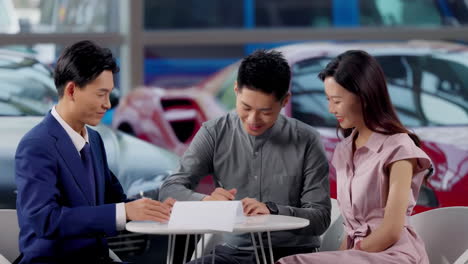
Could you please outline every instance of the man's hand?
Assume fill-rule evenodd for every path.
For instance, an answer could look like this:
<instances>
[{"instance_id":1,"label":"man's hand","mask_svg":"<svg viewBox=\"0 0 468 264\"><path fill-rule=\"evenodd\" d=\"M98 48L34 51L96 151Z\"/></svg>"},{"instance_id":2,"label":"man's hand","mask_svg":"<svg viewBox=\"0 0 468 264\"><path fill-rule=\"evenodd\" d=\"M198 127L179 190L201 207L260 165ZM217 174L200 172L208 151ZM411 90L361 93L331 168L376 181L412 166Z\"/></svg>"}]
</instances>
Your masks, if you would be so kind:
<instances>
[{"instance_id":1,"label":"man's hand","mask_svg":"<svg viewBox=\"0 0 468 264\"><path fill-rule=\"evenodd\" d=\"M248 216L261 215L270 214L269 210L265 204L256 200L257 199L249 198L248 197L241 200L243 205L244 215Z\"/></svg>"},{"instance_id":2,"label":"man's hand","mask_svg":"<svg viewBox=\"0 0 468 264\"><path fill-rule=\"evenodd\" d=\"M176 200L169 198L163 202L156 201L148 198L142 198L131 202L125 203L125 207L127 220L134 220L143 221L148 220L160 222L168 222L172 208Z\"/></svg>"},{"instance_id":3,"label":"man's hand","mask_svg":"<svg viewBox=\"0 0 468 264\"><path fill-rule=\"evenodd\" d=\"M174 205L176 201L176 200L170 197L166 199L163 203L169 206L171 209L172 211L172 208Z\"/></svg>"},{"instance_id":4,"label":"man's hand","mask_svg":"<svg viewBox=\"0 0 468 264\"><path fill-rule=\"evenodd\" d=\"M210 196L207 196L202 199L204 201L227 201L234 200L237 192L237 189L234 188L230 190L226 190L222 188L218 187L212 192Z\"/></svg>"}]
</instances>

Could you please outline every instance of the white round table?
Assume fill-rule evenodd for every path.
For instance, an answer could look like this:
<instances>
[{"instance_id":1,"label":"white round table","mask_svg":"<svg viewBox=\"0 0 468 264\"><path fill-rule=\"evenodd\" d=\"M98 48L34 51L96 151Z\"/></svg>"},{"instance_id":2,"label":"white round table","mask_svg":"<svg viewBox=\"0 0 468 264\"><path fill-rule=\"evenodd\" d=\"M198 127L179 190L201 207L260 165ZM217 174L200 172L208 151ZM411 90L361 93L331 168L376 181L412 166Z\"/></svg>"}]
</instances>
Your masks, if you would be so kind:
<instances>
[{"instance_id":1,"label":"white round table","mask_svg":"<svg viewBox=\"0 0 468 264\"><path fill-rule=\"evenodd\" d=\"M274 263L270 232L275 231L282 231L302 228L309 225L309 220L297 217L278 215L259 215L257 216L246 217L234 226L233 233L250 233L252 240L257 262L260 263L259 256L254 233L258 233L260 247L264 263L266 263L266 255L264 251L263 242L261 238L261 232L267 232L269 253L271 263ZM183 234L188 235L193 234L193 235L213 233L221 233L223 232L206 229L201 229L189 228L191 229L169 228L168 223L161 223L150 221L132 221L126 224L126 229L131 232L147 234L169 235L167 262L172 264L175 244L175 235ZM186 258L188 244L187 242L186 245L184 255L184 261ZM203 255L204 248L202 248L202 253Z\"/></svg>"}]
</instances>

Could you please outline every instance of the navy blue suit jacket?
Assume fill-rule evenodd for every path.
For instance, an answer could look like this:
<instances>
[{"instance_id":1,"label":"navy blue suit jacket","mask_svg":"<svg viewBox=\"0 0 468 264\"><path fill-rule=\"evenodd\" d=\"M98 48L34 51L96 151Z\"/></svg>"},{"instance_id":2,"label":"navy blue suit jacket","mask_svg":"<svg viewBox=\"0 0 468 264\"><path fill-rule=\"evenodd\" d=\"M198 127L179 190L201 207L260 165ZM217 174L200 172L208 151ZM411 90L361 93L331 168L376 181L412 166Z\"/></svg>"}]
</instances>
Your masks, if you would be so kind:
<instances>
[{"instance_id":1,"label":"navy blue suit jacket","mask_svg":"<svg viewBox=\"0 0 468 264\"><path fill-rule=\"evenodd\" d=\"M92 189L86 174L86 170L78 152L67 133L54 117L49 113L42 122L37 125L22 138L16 152L16 183L18 191L17 204L17 211L20 230L19 242L20 250L24 256L20 263L69 263L75 260L81 260L85 262L100 255L108 255L108 248L105 237L116 235L116 214L115 203L126 201L126 197L118 180L108 168L103 142L99 134L92 129L88 129L89 139L92 154L96 183L96 191ZM93 190L97 196L95 200L92 195Z\"/></svg>"}]
</instances>

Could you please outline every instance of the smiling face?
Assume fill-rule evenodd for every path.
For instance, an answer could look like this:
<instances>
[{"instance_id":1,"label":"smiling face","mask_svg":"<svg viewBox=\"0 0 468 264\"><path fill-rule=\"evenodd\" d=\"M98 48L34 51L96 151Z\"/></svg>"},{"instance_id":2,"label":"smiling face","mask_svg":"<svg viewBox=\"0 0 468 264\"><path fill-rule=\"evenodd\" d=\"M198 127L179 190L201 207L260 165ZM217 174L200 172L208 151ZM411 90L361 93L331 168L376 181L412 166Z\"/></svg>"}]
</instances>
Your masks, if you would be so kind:
<instances>
[{"instance_id":1,"label":"smiling face","mask_svg":"<svg viewBox=\"0 0 468 264\"><path fill-rule=\"evenodd\" d=\"M280 113L281 109L289 100L289 94L279 102L273 94L268 94L258 91L250 89L245 86L238 90L237 83L235 87L236 97L236 110L246 132L253 136L258 136L262 134L274 125Z\"/></svg>"},{"instance_id":2,"label":"smiling face","mask_svg":"<svg viewBox=\"0 0 468 264\"><path fill-rule=\"evenodd\" d=\"M111 106L109 98L111 92L114 86L113 77L113 72L105 70L97 78L82 88L75 87L72 97L73 97L72 105L73 109L72 113L76 122L83 126L86 124L94 126L98 125L106 112Z\"/></svg>"},{"instance_id":3,"label":"smiling face","mask_svg":"<svg viewBox=\"0 0 468 264\"><path fill-rule=\"evenodd\" d=\"M333 114L337 119L339 123L341 128L346 129L356 127L360 127L364 125L361 102L358 96L351 92L347 90L335 81L334 77L328 77L324 80L325 92L328 102L329 112Z\"/></svg>"}]
</instances>

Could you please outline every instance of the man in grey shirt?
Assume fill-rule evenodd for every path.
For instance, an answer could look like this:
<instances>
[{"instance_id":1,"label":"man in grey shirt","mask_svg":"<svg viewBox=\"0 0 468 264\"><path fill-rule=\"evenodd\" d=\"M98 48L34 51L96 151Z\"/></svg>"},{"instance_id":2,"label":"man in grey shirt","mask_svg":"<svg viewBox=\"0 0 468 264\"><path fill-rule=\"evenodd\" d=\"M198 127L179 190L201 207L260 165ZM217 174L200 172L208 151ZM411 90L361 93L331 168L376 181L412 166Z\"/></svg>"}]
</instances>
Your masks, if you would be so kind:
<instances>
[{"instance_id":1,"label":"man in grey shirt","mask_svg":"<svg viewBox=\"0 0 468 264\"><path fill-rule=\"evenodd\" d=\"M272 232L272 240L275 259L294 254L314 252L320 245L318 238L330 225L330 208L328 170L328 162L318 132L307 124L280 114L281 109L286 105L291 96L288 90L291 76L289 65L280 52L259 50L243 59L239 68L236 84L234 88L236 95L236 112L231 112L217 119L205 122L194 138L181 160L180 168L161 186L160 199L172 196L178 200L242 200L245 215L275 214L302 217L310 220L310 226L299 230ZM255 259L249 234L225 236L225 244L216 248L216 263L253 263ZM209 196L194 191L200 180L211 173L217 187ZM211 261L212 255L207 255L204 260Z\"/></svg>"}]
</instances>

